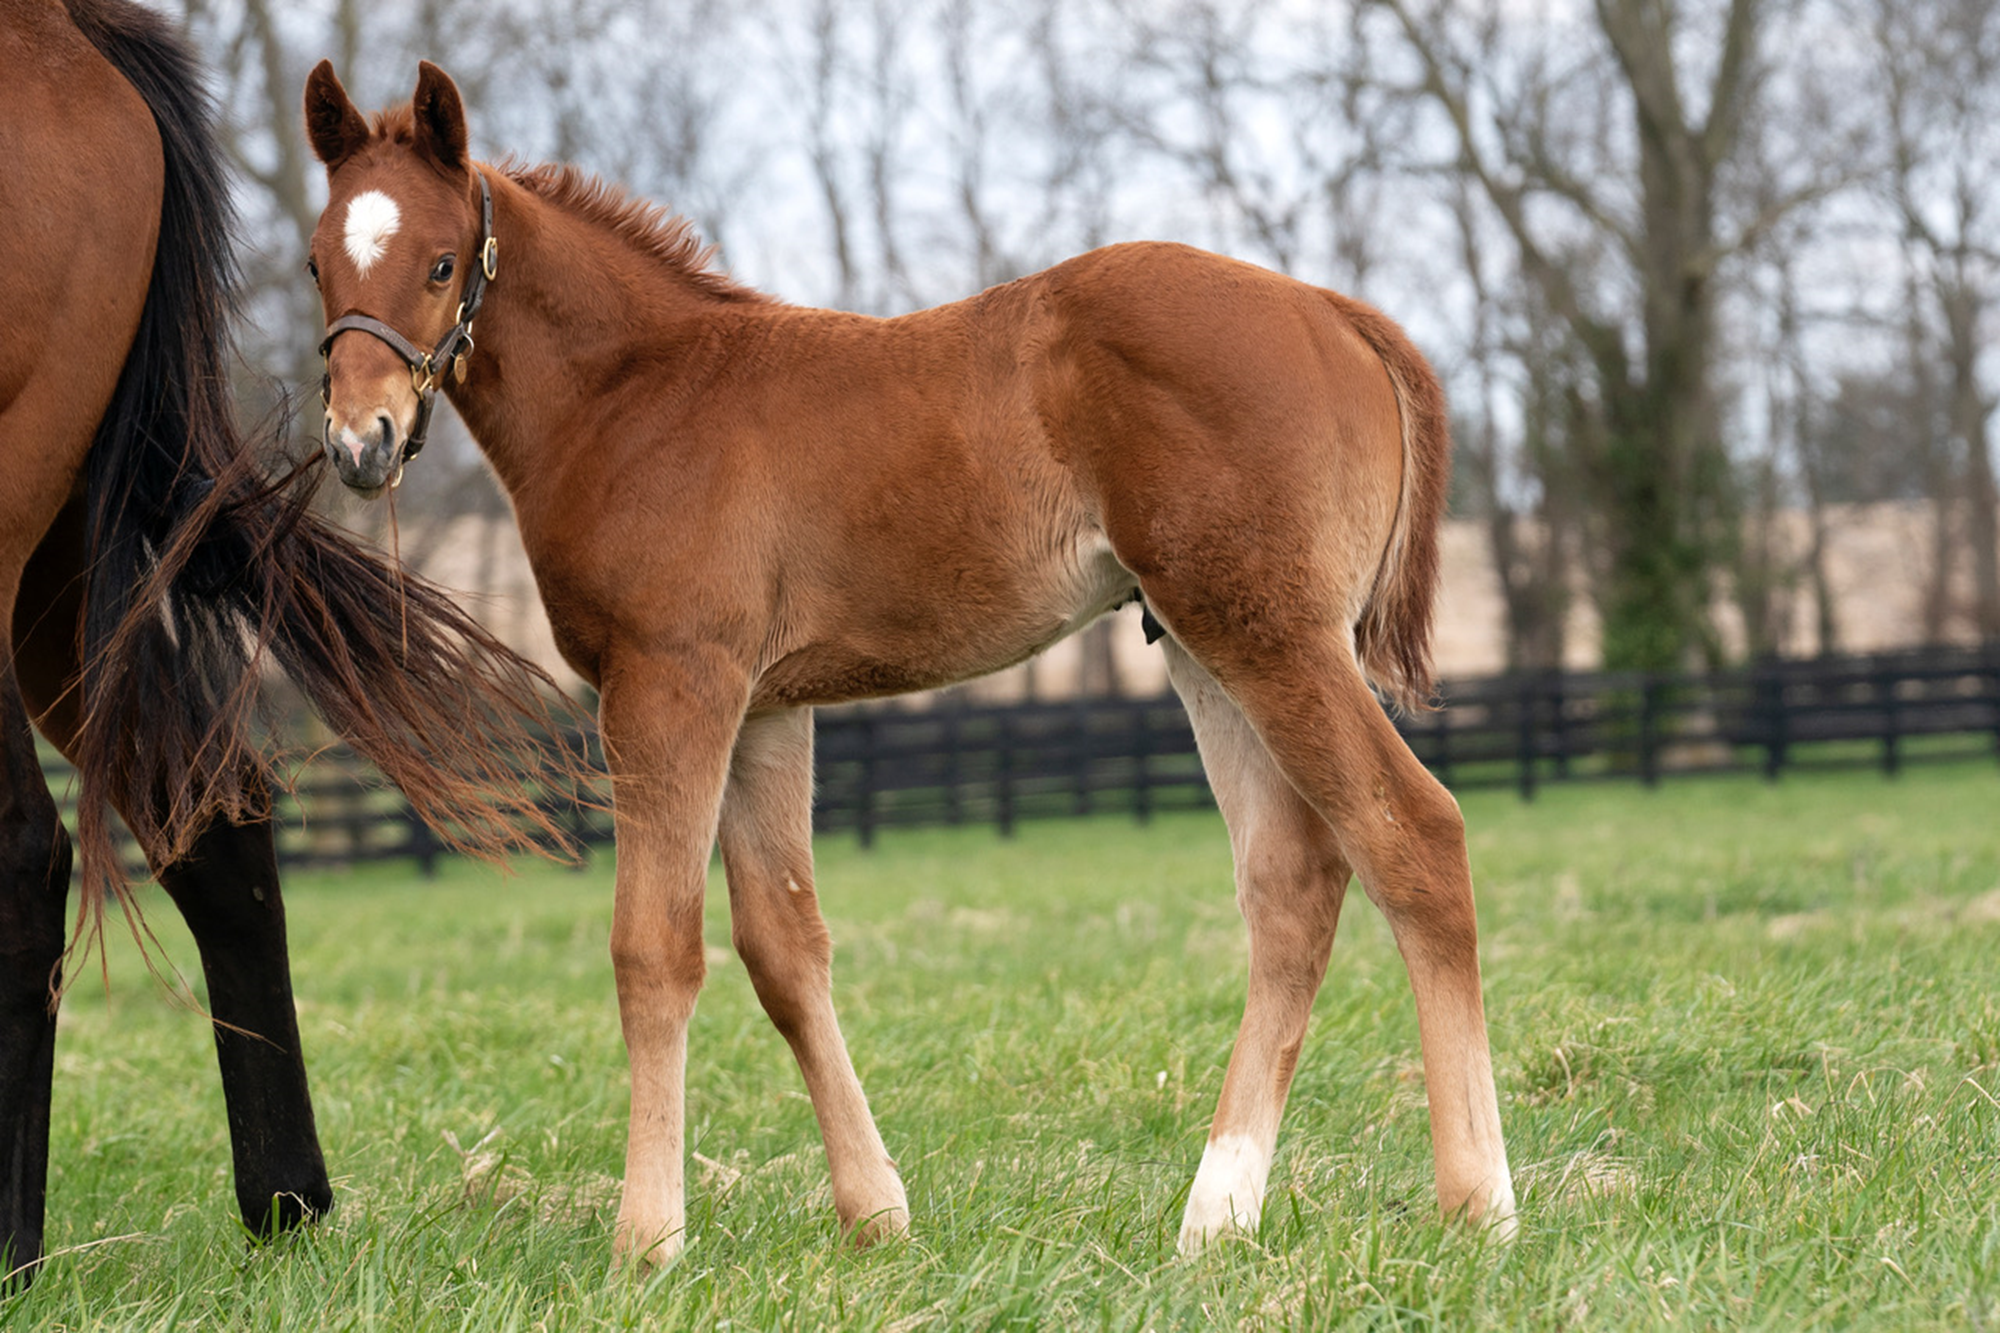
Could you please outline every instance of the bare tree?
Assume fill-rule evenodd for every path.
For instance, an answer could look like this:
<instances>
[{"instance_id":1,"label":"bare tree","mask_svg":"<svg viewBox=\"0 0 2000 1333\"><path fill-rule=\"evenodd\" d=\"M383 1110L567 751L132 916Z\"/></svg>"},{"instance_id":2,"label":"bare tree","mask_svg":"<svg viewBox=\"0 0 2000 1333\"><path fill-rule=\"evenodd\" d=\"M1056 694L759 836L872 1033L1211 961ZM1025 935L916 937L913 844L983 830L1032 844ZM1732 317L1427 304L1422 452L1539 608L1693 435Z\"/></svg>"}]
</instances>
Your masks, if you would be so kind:
<instances>
[{"instance_id":1,"label":"bare tree","mask_svg":"<svg viewBox=\"0 0 2000 1333\"><path fill-rule=\"evenodd\" d=\"M2000 301L2000 39L2000 7L1991 0L1874 0L1872 19L1892 160L1887 189L1903 235L1907 270L1906 348L1912 376L1921 384L1936 384L1956 460L1937 474L1938 540L1925 629L1942 636L1958 537L1969 554L1973 586L1972 627L1981 637L2000 637L2000 502L1988 434L1996 400L1981 382L1981 363Z\"/></svg>"},{"instance_id":2,"label":"bare tree","mask_svg":"<svg viewBox=\"0 0 2000 1333\"><path fill-rule=\"evenodd\" d=\"M1743 147L1774 5L1767 0L1731 0L1699 11L1660 0L1594 0L1588 20L1554 21L1540 34L1504 28L1494 7L1468 19L1459 4L1382 0L1417 70L1416 92L1436 107L1457 149L1455 165L1474 180L1515 244L1523 273L1589 360L1603 435L1585 473L1611 547L1600 598L1608 666L1660 668L1680 664L1692 649L1713 659L1720 650L1709 615L1718 570L1736 541L1738 506L1712 378L1720 269L1796 206L1829 190L1830 174L1812 170L1757 213L1726 207L1729 170Z\"/></svg>"},{"instance_id":3,"label":"bare tree","mask_svg":"<svg viewBox=\"0 0 2000 1333\"><path fill-rule=\"evenodd\" d=\"M1459 259L1472 291L1471 323L1465 351L1473 394L1461 393L1454 431L1460 496L1453 504L1462 517L1478 517L1485 529L1489 557L1502 600L1505 661L1510 671L1556 668L1563 663L1576 535L1562 439L1570 424L1563 382L1564 348L1536 335L1545 325L1533 316L1533 298L1514 272L1494 262L1482 217L1462 180L1454 182L1450 202L1460 241ZM1518 411L1518 430L1503 425L1510 399ZM1521 377L1518 395L1510 395L1509 368Z\"/></svg>"},{"instance_id":4,"label":"bare tree","mask_svg":"<svg viewBox=\"0 0 2000 1333\"><path fill-rule=\"evenodd\" d=\"M1278 269L1364 293L1384 232L1381 225L1384 142L1400 135L1405 117L1398 106L1378 97L1351 9L1288 6L1273 0L1189 0L1168 10L1131 2L1113 6L1124 46L1117 59L1129 72L1123 98L1111 111L1126 137L1144 154L1171 167L1196 190L1214 217L1212 244L1262 259Z\"/></svg>"},{"instance_id":5,"label":"bare tree","mask_svg":"<svg viewBox=\"0 0 2000 1333\"><path fill-rule=\"evenodd\" d=\"M815 0L808 22L812 40L806 84L809 159L824 212L837 284L834 303L844 309L857 306L861 287L860 262L853 236L852 207L842 166L835 111L841 78L843 53L842 6L835 0Z\"/></svg>"},{"instance_id":6,"label":"bare tree","mask_svg":"<svg viewBox=\"0 0 2000 1333\"><path fill-rule=\"evenodd\" d=\"M1773 259L1775 320L1770 375L1770 419L1773 446L1790 457L1804 508L1807 533L1801 565L1812 596L1815 648L1823 655L1840 650L1841 628L1828 562L1831 535L1828 459L1816 445L1821 437L1816 427L1820 398L1805 346L1806 313L1802 309L1796 252L1792 246L1779 246Z\"/></svg>"}]
</instances>

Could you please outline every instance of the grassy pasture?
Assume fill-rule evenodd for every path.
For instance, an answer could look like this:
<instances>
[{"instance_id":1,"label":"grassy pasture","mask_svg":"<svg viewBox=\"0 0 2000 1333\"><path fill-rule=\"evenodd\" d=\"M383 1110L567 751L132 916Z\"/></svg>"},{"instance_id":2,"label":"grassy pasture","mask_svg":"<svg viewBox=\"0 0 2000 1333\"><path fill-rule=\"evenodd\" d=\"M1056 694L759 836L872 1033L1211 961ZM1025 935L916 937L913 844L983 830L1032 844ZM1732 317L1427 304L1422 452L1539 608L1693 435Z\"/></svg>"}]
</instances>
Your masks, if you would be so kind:
<instances>
[{"instance_id":1,"label":"grassy pasture","mask_svg":"<svg viewBox=\"0 0 2000 1333\"><path fill-rule=\"evenodd\" d=\"M58 1064L48 1246L58 1253L34 1290L0 1305L0 1326L24 1328L711 1328L2000 1327L2000 774L1987 764L1868 774L1546 789L1532 806L1498 793L1467 798L1496 1065L1524 1220L1519 1241L1500 1248L1436 1222L1412 1002L1386 927L1358 892L1352 894L1287 1115L1261 1238L1184 1264L1172 1240L1240 1011L1246 950L1215 815L1034 824L1009 843L982 829L889 833L871 854L835 838L821 848L820 890L836 935L838 1002L858 1067L911 1190L914 1239L862 1254L838 1246L816 1134L798 1075L729 950L719 875L710 902L711 978L692 1033L690 1249L679 1265L644 1285L606 1278L627 1092L607 955L610 871L529 868L510 878L458 863L429 885L396 871L295 877L288 885L301 1016L339 1209L309 1235L258 1248L235 1229L222 1105L206 1030L147 978L129 943L113 949L111 988L83 981L65 1008ZM163 903L151 915L174 960L193 975L193 951ZM497 1157L470 1164L443 1137L458 1139Z\"/></svg>"}]
</instances>

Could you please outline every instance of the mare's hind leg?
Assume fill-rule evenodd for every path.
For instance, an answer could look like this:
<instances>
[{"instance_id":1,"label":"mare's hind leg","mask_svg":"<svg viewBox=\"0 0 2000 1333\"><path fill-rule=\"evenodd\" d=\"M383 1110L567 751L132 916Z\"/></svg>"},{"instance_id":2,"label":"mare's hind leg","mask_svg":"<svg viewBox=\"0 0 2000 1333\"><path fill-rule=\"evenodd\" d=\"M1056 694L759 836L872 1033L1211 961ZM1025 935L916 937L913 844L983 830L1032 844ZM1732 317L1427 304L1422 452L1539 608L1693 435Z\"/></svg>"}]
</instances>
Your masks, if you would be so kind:
<instances>
[{"instance_id":1,"label":"mare's hind leg","mask_svg":"<svg viewBox=\"0 0 2000 1333\"><path fill-rule=\"evenodd\" d=\"M831 997L831 943L813 889L811 844L812 720L810 710L798 709L747 720L737 741L721 813L720 843L729 885L733 939L767 1014L791 1047L805 1079L826 1146L836 1211L843 1231L862 1244L907 1230L908 1210L904 1187L878 1133L840 1031Z\"/></svg>"},{"instance_id":2,"label":"mare's hind leg","mask_svg":"<svg viewBox=\"0 0 2000 1333\"><path fill-rule=\"evenodd\" d=\"M205 978L230 1131L236 1194L242 1221L254 1234L267 1235L296 1227L327 1212L333 1198L315 1126L290 977L285 917L275 858L272 826L266 822L238 826L217 820L197 838L188 856L159 872L160 881L184 917L197 944Z\"/></svg>"},{"instance_id":3,"label":"mare's hind leg","mask_svg":"<svg viewBox=\"0 0 2000 1333\"><path fill-rule=\"evenodd\" d=\"M1179 1240L1181 1253L1192 1253L1226 1232L1254 1233L1258 1224L1281 1117L1316 993L1322 981L1350 873L1331 828L1280 774L1242 713L1207 673L1170 638L1165 643L1169 674L1189 713L1207 774L1230 832L1239 904L1250 935L1250 977L1246 1006L1203 1157L1187 1202Z\"/></svg>"},{"instance_id":4,"label":"mare's hind leg","mask_svg":"<svg viewBox=\"0 0 2000 1333\"><path fill-rule=\"evenodd\" d=\"M32 1276L41 1257L45 1208L50 1101L56 1024L51 987L65 942L64 905L70 874L71 848L43 779L11 662L0 656L0 1292Z\"/></svg>"},{"instance_id":5,"label":"mare's hind leg","mask_svg":"<svg viewBox=\"0 0 2000 1333\"><path fill-rule=\"evenodd\" d=\"M1253 641L1218 633L1186 646L1245 713L1283 776L1334 829L1340 850L1390 924L1411 980L1416 1001L1441 1209L1513 1229L1514 1202L1494 1085L1481 993L1474 904L1462 819L1455 800L1412 755L1368 689L1345 638L1301 620ZM1146 590L1168 625L1205 623L1199 614L1176 615L1178 598Z\"/></svg>"},{"instance_id":6,"label":"mare's hind leg","mask_svg":"<svg viewBox=\"0 0 2000 1333\"><path fill-rule=\"evenodd\" d=\"M203 963L231 1138L236 1192L242 1220L254 1234L293 1227L328 1210L331 1193L314 1122L290 980L285 920L270 823L235 825L219 820L200 833L187 857L158 869L158 878L189 925ZM59 518L31 561L15 623L23 692L41 730L61 749L70 750L78 724L76 627L80 617L81 510L72 503Z\"/></svg>"}]
</instances>

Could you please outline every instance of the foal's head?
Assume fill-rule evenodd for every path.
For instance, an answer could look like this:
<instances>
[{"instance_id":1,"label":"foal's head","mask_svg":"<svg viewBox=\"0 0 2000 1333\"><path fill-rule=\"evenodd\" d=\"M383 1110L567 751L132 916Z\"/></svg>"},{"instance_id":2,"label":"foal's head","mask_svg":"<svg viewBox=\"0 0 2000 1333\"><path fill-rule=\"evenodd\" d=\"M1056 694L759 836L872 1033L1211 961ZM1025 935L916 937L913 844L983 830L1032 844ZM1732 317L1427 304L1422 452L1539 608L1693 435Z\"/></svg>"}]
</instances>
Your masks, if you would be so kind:
<instances>
[{"instance_id":1,"label":"foal's head","mask_svg":"<svg viewBox=\"0 0 2000 1333\"><path fill-rule=\"evenodd\" d=\"M372 126L351 102L329 63L322 61L310 74L303 99L309 141L328 171L329 200L313 236L309 269L318 285L327 319L324 446L346 486L373 496L399 477L403 462L421 446L435 391L471 343L452 336L466 329L482 286L474 274L492 275L498 252L482 243L482 183L470 165L463 103L449 76L423 61L411 106L377 116Z\"/></svg>"}]
</instances>

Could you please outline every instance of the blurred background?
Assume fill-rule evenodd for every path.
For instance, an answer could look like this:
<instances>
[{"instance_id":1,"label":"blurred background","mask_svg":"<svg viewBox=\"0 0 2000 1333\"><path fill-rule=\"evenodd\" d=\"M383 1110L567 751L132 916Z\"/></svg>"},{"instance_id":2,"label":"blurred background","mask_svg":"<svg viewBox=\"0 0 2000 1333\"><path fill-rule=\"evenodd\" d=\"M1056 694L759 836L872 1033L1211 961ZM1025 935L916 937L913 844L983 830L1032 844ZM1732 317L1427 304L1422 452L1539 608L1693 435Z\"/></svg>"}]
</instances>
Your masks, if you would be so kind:
<instances>
[{"instance_id":1,"label":"blurred background","mask_svg":"<svg viewBox=\"0 0 2000 1333\"><path fill-rule=\"evenodd\" d=\"M481 157L575 161L693 218L731 274L785 300L889 314L960 297L1114 239L1183 239L1363 297L1403 321L1446 378L1456 419L1457 465L1438 653L1448 678L1539 668L1710 669L1753 660L1984 641L2000 635L2000 527L1988 430L2000 368L1989 350L2000 289L2000 10L1991 0L1352 0L678 0L194 1L177 12L211 64L240 178L252 317L246 397L289 387L309 403L322 315L301 267L325 188L298 124L305 71L328 56L363 107L406 100L420 56L439 61L460 83ZM478 602L516 642L548 653L505 504L454 420L399 495L401 553ZM1150 692L1164 680L1129 611L984 690L991 697ZM384 514L336 500L348 522L379 533Z\"/></svg>"}]
</instances>

